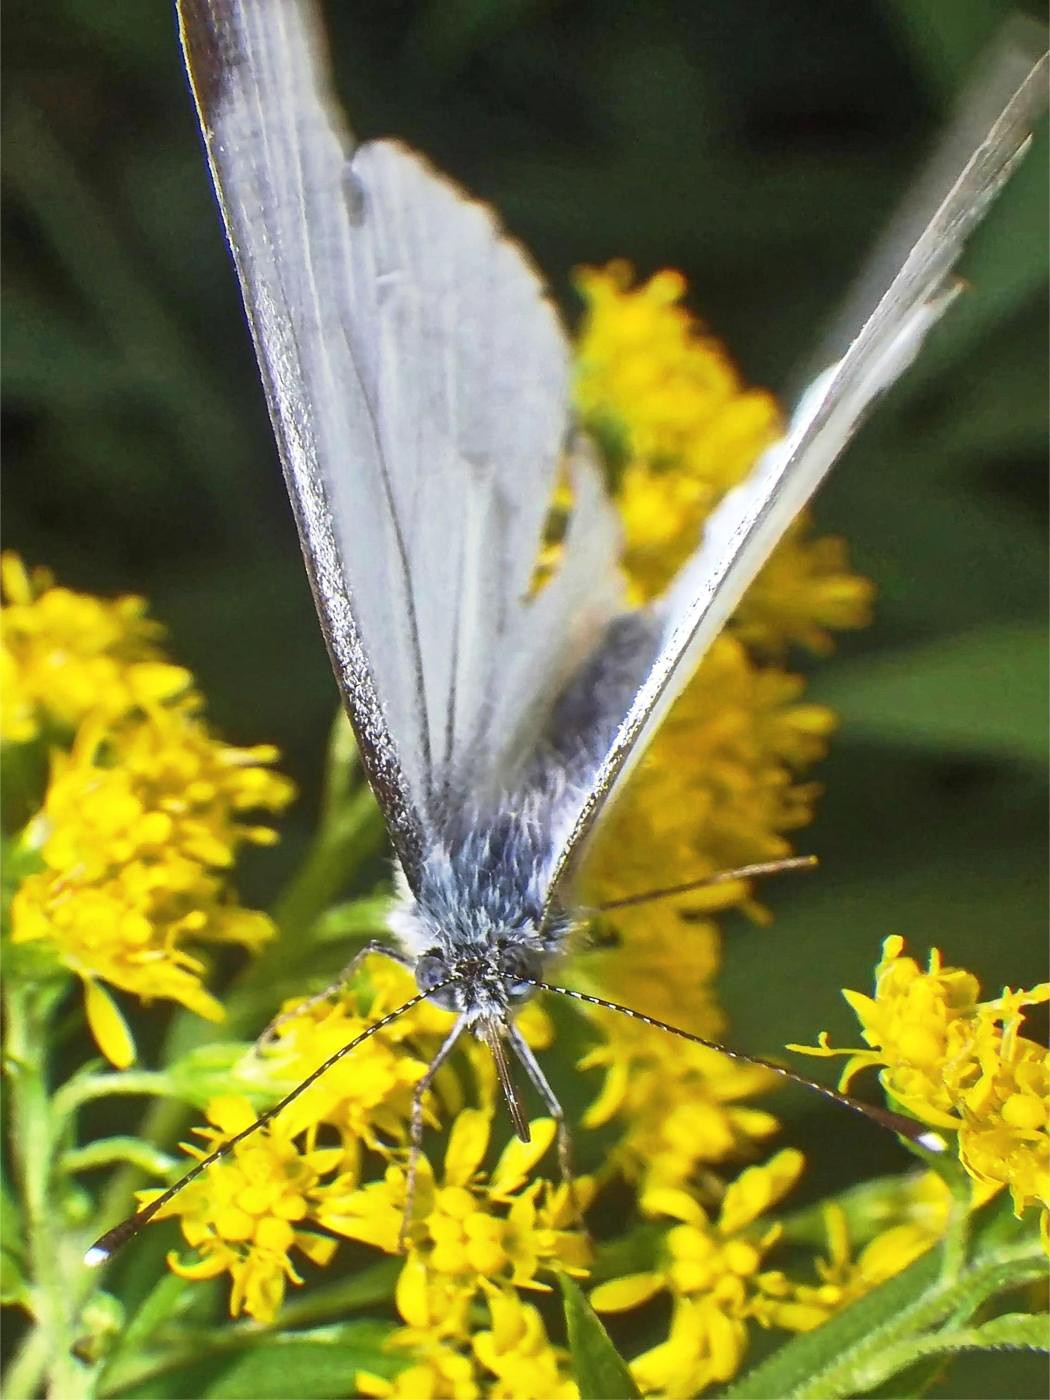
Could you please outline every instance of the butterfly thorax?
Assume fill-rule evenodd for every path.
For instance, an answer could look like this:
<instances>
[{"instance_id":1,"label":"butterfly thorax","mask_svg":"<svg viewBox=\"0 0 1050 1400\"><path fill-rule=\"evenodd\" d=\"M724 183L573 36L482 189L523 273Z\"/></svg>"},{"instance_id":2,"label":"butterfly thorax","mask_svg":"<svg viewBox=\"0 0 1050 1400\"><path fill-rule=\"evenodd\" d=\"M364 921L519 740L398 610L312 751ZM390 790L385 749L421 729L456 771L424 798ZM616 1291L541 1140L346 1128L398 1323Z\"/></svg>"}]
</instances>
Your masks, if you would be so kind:
<instances>
[{"instance_id":1,"label":"butterfly thorax","mask_svg":"<svg viewBox=\"0 0 1050 1400\"><path fill-rule=\"evenodd\" d=\"M422 865L414 895L405 887L388 921L404 952L414 959L416 980L422 992L450 983L434 995L435 1002L467 1015L470 1022L505 1018L513 1005L532 995L532 983L543 976L546 962L563 945L569 926L565 917L543 917L551 850L530 803L506 802L484 822L467 822L433 847Z\"/></svg>"}]
</instances>

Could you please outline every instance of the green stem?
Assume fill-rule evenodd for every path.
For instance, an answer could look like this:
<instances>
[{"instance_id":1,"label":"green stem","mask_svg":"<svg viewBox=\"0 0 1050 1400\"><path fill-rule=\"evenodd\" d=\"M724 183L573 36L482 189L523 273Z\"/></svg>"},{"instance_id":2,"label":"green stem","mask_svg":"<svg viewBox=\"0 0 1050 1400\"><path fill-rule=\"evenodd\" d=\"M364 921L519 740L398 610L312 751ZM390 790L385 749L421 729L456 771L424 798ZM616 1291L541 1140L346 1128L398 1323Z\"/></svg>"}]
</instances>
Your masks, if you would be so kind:
<instances>
[{"instance_id":1,"label":"green stem","mask_svg":"<svg viewBox=\"0 0 1050 1400\"><path fill-rule=\"evenodd\" d=\"M4 1395L10 1397L34 1397L39 1395L42 1378L46 1369L49 1353L48 1339L39 1327L34 1326L24 1337L14 1358L6 1372L4 1384Z\"/></svg>"},{"instance_id":2,"label":"green stem","mask_svg":"<svg viewBox=\"0 0 1050 1400\"><path fill-rule=\"evenodd\" d=\"M362 861L381 851L385 837L371 791L363 786L322 825L304 861L276 902L272 912L281 935L251 970L251 981L302 957L302 941L315 921L345 889L348 878Z\"/></svg>"},{"instance_id":3,"label":"green stem","mask_svg":"<svg viewBox=\"0 0 1050 1400\"><path fill-rule=\"evenodd\" d=\"M95 1099L117 1095L154 1095L170 1093L171 1085L167 1076L161 1072L137 1070L111 1074L74 1078L60 1088L52 1098L52 1115L56 1121L62 1121L84 1104Z\"/></svg>"},{"instance_id":4,"label":"green stem","mask_svg":"<svg viewBox=\"0 0 1050 1400\"><path fill-rule=\"evenodd\" d=\"M1016 1286L1042 1274L1044 1262L1037 1244L1023 1244L1015 1248L998 1251L994 1258L966 1269L958 1280L949 1281L945 1276L943 1261L939 1277L926 1294L913 1305L903 1308L838 1364L829 1366L805 1389L806 1400L839 1400L843 1397L863 1393L892 1373L883 1368L906 1355L909 1348L915 1348L916 1359L920 1356L923 1337L958 1306L969 1305L970 1311L989 1296L1009 1286Z\"/></svg>"},{"instance_id":5,"label":"green stem","mask_svg":"<svg viewBox=\"0 0 1050 1400\"><path fill-rule=\"evenodd\" d=\"M7 1061L10 1081L11 1149L20 1183L26 1223L26 1244L32 1271L34 1320L42 1341L48 1395L56 1400L77 1400L94 1394L93 1371L74 1356L79 1299L69 1287L68 1273L70 1245L61 1228L61 1210L53 1196L55 1135L47 1089L45 1053L49 1015L56 999L54 987L12 986L7 992ZM28 1387L23 1391L8 1385L7 1400L20 1400L38 1393L36 1366L24 1363L19 1383Z\"/></svg>"}]
</instances>

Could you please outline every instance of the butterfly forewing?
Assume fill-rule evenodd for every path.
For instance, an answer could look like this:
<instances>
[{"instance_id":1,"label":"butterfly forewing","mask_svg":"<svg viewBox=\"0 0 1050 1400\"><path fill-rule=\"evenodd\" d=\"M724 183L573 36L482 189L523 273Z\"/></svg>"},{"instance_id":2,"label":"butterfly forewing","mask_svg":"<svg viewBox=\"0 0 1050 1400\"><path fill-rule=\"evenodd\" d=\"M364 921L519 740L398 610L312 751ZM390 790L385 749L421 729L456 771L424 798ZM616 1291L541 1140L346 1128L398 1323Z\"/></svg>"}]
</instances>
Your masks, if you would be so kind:
<instances>
[{"instance_id":1,"label":"butterfly forewing","mask_svg":"<svg viewBox=\"0 0 1050 1400\"><path fill-rule=\"evenodd\" d=\"M214 175L238 269L318 609L365 761L411 887L451 811L461 826L514 789L552 706L563 725L540 748L565 764L568 779L549 818L546 910L561 906L590 832L746 589L855 431L869 404L904 370L950 298L948 275L970 230L1007 177L1045 97L1045 60L1028 65L990 126L952 163L930 215L861 314L844 354L804 394L786 435L711 515L700 548L633 632L618 623L617 531L584 444L572 454L576 509L559 577L537 592L530 586L567 429L568 359L564 336L534 272L485 211L402 147L382 141L351 149L333 114L313 7L295 0L181 0L182 34Z\"/></svg>"},{"instance_id":2,"label":"butterfly forewing","mask_svg":"<svg viewBox=\"0 0 1050 1400\"><path fill-rule=\"evenodd\" d=\"M365 762L411 886L443 810L500 783L510 744L570 662L570 621L558 612L578 603L579 587L554 589L537 614L529 590L567 429L568 351L558 319L521 251L501 235L491 214L394 142L351 146L335 117L312 7L291 0L183 0L180 11L183 40L213 174L237 267L318 611ZM614 573L616 539L593 511L574 536L595 582L591 642L619 602Z\"/></svg>"},{"instance_id":3,"label":"butterfly forewing","mask_svg":"<svg viewBox=\"0 0 1050 1400\"><path fill-rule=\"evenodd\" d=\"M842 358L818 377L803 395L785 437L765 454L747 479L721 502L706 524L703 541L656 606L661 615L662 645L594 777L556 862L547 905L555 908L585 849L587 839L671 706L770 554L845 447L871 403L910 365L924 338L955 295L949 276L967 237L1026 149L1032 125L1046 104L1047 56L1025 65L993 121L950 172L929 221L902 255L894 275L853 335Z\"/></svg>"}]
</instances>

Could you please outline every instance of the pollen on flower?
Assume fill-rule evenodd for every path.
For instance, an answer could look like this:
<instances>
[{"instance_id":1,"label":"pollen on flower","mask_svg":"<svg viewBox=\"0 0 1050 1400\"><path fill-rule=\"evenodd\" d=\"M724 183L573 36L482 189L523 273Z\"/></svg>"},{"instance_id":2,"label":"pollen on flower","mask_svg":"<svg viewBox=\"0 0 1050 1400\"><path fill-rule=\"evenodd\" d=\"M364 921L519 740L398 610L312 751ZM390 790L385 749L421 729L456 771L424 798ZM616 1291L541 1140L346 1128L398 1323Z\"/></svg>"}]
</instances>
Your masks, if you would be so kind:
<instances>
[{"instance_id":1,"label":"pollen on flower","mask_svg":"<svg viewBox=\"0 0 1050 1400\"><path fill-rule=\"evenodd\" d=\"M1050 1057L1044 1048L1020 1035L1025 1008L1050 1000L1050 984L1041 984L1028 991L1004 990L999 997L981 1002L979 981L967 970L944 966L938 949L932 952L926 969L904 954L904 939L894 936L886 940L876 974L874 999L850 990L843 994L859 1018L867 1048L834 1050L823 1036L818 1047L790 1047L812 1055L849 1057L840 1081L845 1088L856 1073L868 1066L878 1067L886 1092L909 1113L939 1130L956 1131L959 1159L974 1181L993 1189L1009 1186L1018 1215L1032 1203L1050 1209L1050 1138L1047 1103L1050 1086Z\"/></svg>"}]
</instances>

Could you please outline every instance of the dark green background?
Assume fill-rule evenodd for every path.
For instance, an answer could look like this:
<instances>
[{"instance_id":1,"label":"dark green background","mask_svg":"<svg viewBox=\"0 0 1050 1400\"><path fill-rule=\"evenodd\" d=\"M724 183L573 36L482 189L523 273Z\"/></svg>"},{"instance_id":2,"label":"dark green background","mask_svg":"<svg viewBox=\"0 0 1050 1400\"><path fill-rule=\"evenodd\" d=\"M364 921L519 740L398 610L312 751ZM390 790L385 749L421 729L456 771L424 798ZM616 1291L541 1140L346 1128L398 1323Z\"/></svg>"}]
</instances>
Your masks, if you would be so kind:
<instances>
[{"instance_id":1,"label":"dark green background","mask_svg":"<svg viewBox=\"0 0 1050 1400\"><path fill-rule=\"evenodd\" d=\"M234 284L209 189L168 5L157 0L14 0L5 7L5 542L76 588L145 593L171 630L172 652L196 671L216 722L232 740L278 742L304 791L282 848L249 866L246 896L265 900L309 833L334 689L310 604ZM849 535L857 563L880 587L877 623L816 670L812 691L842 714L818 824L801 841L823 858L819 875L776 888L774 928L731 927L723 986L737 1043L765 1053L828 1026L840 1040L854 1034L837 989L867 985L882 936L900 931L920 954L933 942L980 974L989 990L1045 976L1046 132L974 242L963 269L972 284L907 383L896 390L851 449L817 506L821 525ZM571 318L570 268L623 255L645 272L673 264L689 275L695 305L756 383L787 386L1009 7L991 0L704 0L700 3L381 3L333 5L337 69L351 122L359 135L398 134L496 207L544 267ZM813 1160L810 1194L901 1163L895 1144L826 1108L791 1097L783 1107ZM965 1365L942 1395L1041 1394L1041 1370L1002 1359Z\"/></svg>"}]
</instances>

